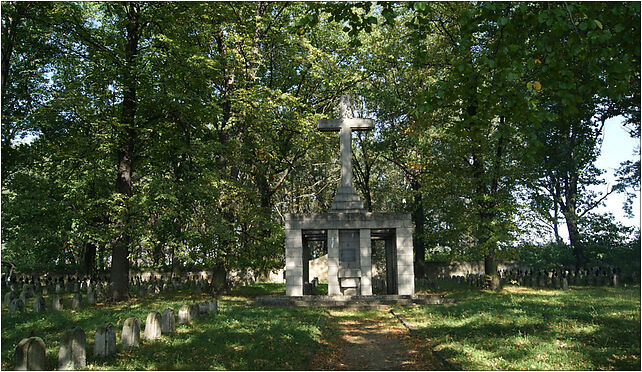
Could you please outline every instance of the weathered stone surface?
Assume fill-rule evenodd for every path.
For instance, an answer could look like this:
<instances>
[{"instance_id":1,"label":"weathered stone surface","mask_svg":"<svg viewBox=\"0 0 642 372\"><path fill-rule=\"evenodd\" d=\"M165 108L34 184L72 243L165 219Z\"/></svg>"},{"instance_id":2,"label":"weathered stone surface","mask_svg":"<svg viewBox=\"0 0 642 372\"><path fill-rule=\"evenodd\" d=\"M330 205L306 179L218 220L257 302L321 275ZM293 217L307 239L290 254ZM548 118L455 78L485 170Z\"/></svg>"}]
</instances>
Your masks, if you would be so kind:
<instances>
[{"instance_id":1,"label":"weathered stone surface","mask_svg":"<svg viewBox=\"0 0 642 372\"><path fill-rule=\"evenodd\" d=\"M88 305L95 305L96 303L96 297L95 293L91 290L90 289L87 293L87 301Z\"/></svg>"},{"instance_id":2,"label":"weathered stone surface","mask_svg":"<svg viewBox=\"0 0 642 372\"><path fill-rule=\"evenodd\" d=\"M199 305L194 303L189 305L189 311L191 320L194 320L198 318L199 316Z\"/></svg>"},{"instance_id":3,"label":"weathered stone surface","mask_svg":"<svg viewBox=\"0 0 642 372\"><path fill-rule=\"evenodd\" d=\"M85 368L86 364L86 336L84 331L79 328L74 328L67 330L63 335L60 344L58 356L58 365L59 370L77 370Z\"/></svg>"},{"instance_id":4,"label":"weathered stone surface","mask_svg":"<svg viewBox=\"0 0 642 372\"><path fill-rule=\"evenodd\" d=\"M123 327L121 337L121 344L123 348L131 349L132 348L138 348L140 340L140 322L136 317L131 317L124 320Z\"/></svg>"},{"instance_id":5,"label":"weathered stone surface","mask_svg":"<svg viewBox=\"0 0 642 372\"><path fill-rule=\"evenodd\" d=\"M45 302L44 298L40 296L36 296L34 299L33 307L33 311L36 313L42 312L46 310Z\"/></svg>"},{"instance_id":6,"label":"weathered stone surface","mask_svg":"<svg viewBox=\"0 0 642 372\"><path fill-rule=\"evenodd\" d=\"M9 307L11 303L15 298L15 293L10 291L5 294L3 304L5 305L3 306Z\"/></svg>"},{"instance_id":7,"label":"weathered stone surface","mask_svg":"<svg viewBox=\"0 0 642 372\"><path fill-rule=\"evenodd\" d=\"M24 289L20 294L18 298L23 302L23 304L27 302L27 299L26 292Z\"/></svg>"},{"instance_id":8,"label":"weathered stone surface","mask_svg":"<svg viewBox=\"0 0 642 372\"><path fill-rule=\"evenodd\" d=\"M12 300L10 304L10 313L12 314L18 312L23 312L24 310L24 301L19 298Z\"/></svg>"},{"instance_id":9,"label":"weathered stone surface","mask_svg":"<svg viewBox=\"0 0 642 372\"><path fill-rule=\"evenodd\" d=\"M14 356L14 370L45 370L45 345L41 338L37 337L29 337L21 340L16 348Z\"/></svg>"},{"instance_id":10,"label":"weathered stone surface","mask_svg":"<svg viewBox=\"0 0 642 372\"><path fill-rule=\"evenodd\" d=\"M178 324L184 324L189 323L189 305L184 305L179 308L178 315Z\"/></svg>"},{"instance_id":11,"label":"weathered stone surface","mask_svg":"<svg viewBox=\"0 0 642 372\"><path fill-rule=\"evenodd\" d=\"M217 300L215 299L213 299L208 302L209 312L209 313L214 314L216 314L218 311L217 304Z\"/></svg>"},{"instance_id":12,"label":"weathered stone surface","mask_svg":"<svg viewBox=\"0 0 642 372\"><path fill-rule=\"evenodd\" d=\"M191 305L184 305L179 309L178 316L178 323L181 324L185 324L190 323L193 318L193 314L191 310Z\"/></svg>"},{"instance_id":13,"label":"weathered stone surface","mask_svg":"<svg viewBox=\"0 0 642 372\"><path fill-rule=\"evenodd\" d=\"M63 303L63 299L62 297L58 295L54 295L52 301L52 309L55 311L62 311L64 308Z\"/></svg>"},{"instance_id":14,"label":"weathered stone surface","mask_svg":"<svg viewBox=\"0 0 642 372\"><path fill-rule=\"evenodd\" d=\"M565 291L569 289L569 285L568 280L566 277L563 277L561 283L561 289Z\"/></svg>"},{"instance_id":15,"label":"weathered stone surface","mask_svg":"<svg viewBox=\"0 0 642 372\"><path fill-rule=\"evenodd\" d=\"M110 323L105 323L99 326L95 334L94 341L94 350L93 354L95 358L103 358L108 357L116 353L116 335L114 326Z\"/></svg>"},{"instance_id":16,"label":"weathered stone surface","mask_svg":"<svg viewBox=\"0 0 642 372\"><path fill-rule=\"evenodd\" d=\"M173 309L169 308L168 308L163 311L161 318L161 333L164 334L171 334L175 332L175 314Z\"/></svg>"},{"instance_id":17,"label":"weathered stone surface","mask_svg":"<svg viewBox=\"0 0 642 372\"><path fill-rule=\"evenodd\" d=\"M205 301L198 304L199 311L199 314L207 314L209 311L209 306L207 302Z\"/></svg>"},{"instance_id":18,"label":"weathered stone surface","mask_svg":"<svg viewBox=\"0 0 642 372\"><path fill-rule=\"evenodd\" d=\"M150 340L154 340L161 337L162 331L161 321L162 319L161 314L157 312L150 312L147 317L144 333L145 339Z\"/></svg>"},{"instance_id":19,"label":"weathered stone surface","mask_svg":"<svg viewBox=\"0 0 642 372\"><path fill-rule=\"evenodd\" d=\"M72 309L78 309L82 307L82 295L79 293L75 293L72 300Z\"/></svg>"}]
</instances>

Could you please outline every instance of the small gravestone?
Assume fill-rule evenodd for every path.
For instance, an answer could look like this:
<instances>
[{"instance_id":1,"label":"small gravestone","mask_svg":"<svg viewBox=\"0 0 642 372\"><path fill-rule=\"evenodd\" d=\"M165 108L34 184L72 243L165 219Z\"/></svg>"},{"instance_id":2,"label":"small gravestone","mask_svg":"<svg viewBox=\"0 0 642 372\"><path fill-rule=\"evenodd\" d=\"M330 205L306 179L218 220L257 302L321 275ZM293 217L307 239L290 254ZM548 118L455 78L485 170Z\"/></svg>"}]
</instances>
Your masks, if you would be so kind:
<instances>
[{"instance_id":1,"label":"small gravestone","mask_svg":"<svg viewBox=\"0 0 642 372\"><path fill-rule=\"evenodd\" d=\"M45 345L41 338L37 337L30 337L21 340L17 345L14 356L14 370L45 370Z\"/></svg>"},{"instance_id":2,"label":"small gravestone","mask_svg":"<svg viewBox=\"0 0 642 372\"><path fill-rule=\"evenodd\" d=\"M567 277L563 277L561 281L561 289L565 291L569 289L569 285Z\"/></svg>"},{"instance_id":3,"label":"small gravestone","mask_svg":"<svg viewBox=\"0 0 642 372\"><path fill-rule=\"evenodd\" d=\"M553 279L554 284L554 288L556 289L560 289L561 287L561 281L560 277L556 275Z\"/></svg>"},{"instance_id":4,"label":"small gravestone","mask_svg":"<svg viewBox=\"0 0 642 372\"><path fill-rule=\"evenodd\" d=\"M121 343L123 348L135 348L139 347L140 335L140 321L134 317L130 317L125 320L123 326L121 337Z\"/></svg>"},{"instance_id":5,"label":"small gravestone","mask_svg":"<svg viewBox=\"0 0 642 372\"><path fill-rule=\"evenodd\" d=\"M211 314L216 314L218 310L217 309L217 301L218 300L214 299L208 302L209 312Z\"/></svg>"},{"instance_id":6,"label":"small gravestone","mask_svg":"<svg viewBox=\"0 0 642 372\"><path fill-rule=\"evenodd\" d=\"M5 294L3 304L4 302L4 306L9 307L14 299L15 297L15 293L13 292L9 292Z\"/></svg>"},{"instance_id":7,"label":"small gravestone","mask_svg":"<svg viewBox=\"0 0 642 372\"><path fill-rule=\"evenodd\" d=\"M84 330L78 328L67 329L63 335L60 344L58 359L59 370L77 370L85 368L86 364L86 336Z\"/></svg>"},{"instance_id":8,"label":"small gravestone","mask_svg":"<svg viewBox=\"0 0 642 372\"><path fill-rule=\"evenodd\" d=\"M16 312L23 312L24 310L24 301L19 298L12 300L10 304L10 313L12 314Z\"/></svg>"},{"instance_id":9,"label":"small gravestone","mask_svg":"<svg viewBox=\"0 0 642 372\"><path fill-rule=\"evenodd\" d=\"M164 334L171 334L175 332L175 321L174 310L170 308L166 308L163 312L161 316L161 333Z\"/></svg>"},{"instance_id":10,"label":"small gravestone","mask_svg":"<svg viewBox=\"0 0 642 372\"><path fill-rule=\"evenodd\" d=\"M209 306L207 302L205 301L198 304L199 311L199 314L207 314L209 311Z\"/></svg>"},{"instance_id":11,"label":"small gravestone","mask_svg":"<svg viewBox=\"0 0 642 372\"><path fill-rule=\"evenodd\" d=\"M64 308L63 303L63 299L62 297L58 295L54 295L52 301L52 309L55 311L62 311Z\"/></svg>"},{"instance_id":12,"label":"small gravestone","mask_svg":"<svg viewBox=\"0 0 642 372\"><path fill-rule=\"evenodd\" d=\"M59 283L57 283L55 287L55 291L57 295L58 294L62 293L63 289L62 285Z\"/></svg>"},{"instance_id":13,"label":"small gravestone","mask_svg":"<svg viewBox=\"0 0 642 372\"><path fill-rule=\"evenodd\" d=\"M80 284L77 282L76 281L73 285L73 291L75 292L79 292L80 290Z\"/></svg>"},{"instance_id":14,"label":"small gravestone","mask_svg":"<svg viewBox=\"0 0 642 372\"><path fill-rule=\"evenodd\" d=\"M48 286L47 288L46 286L42 288L42 292L43 296L47 296L49 293L49 291Z\"/></svg>"},{"instance_id":15,"label":"small gravestone","mask_svg":"<svg viewBox=\"0 0 642 372\"><path fill-rule=\"evenodd\" d=\"M90 305L95 305L96 303L96 299L95 294L94 292L90 290L87 294L87 303Z\"/></svg>"},{"instance_id":16,"label":"small gravestone","mask_svg":"<svg viewBox=\"0 0 642 372\"><path fill-rule=\"evenodd\" d=\"M82 295L79 293L75 293L72 300L72 307L73 309L77 309L81 308L82 304Z\"/></svg>"},{"instance_id":17,"label":"small gravestone","mask_svg":"<svg viewBox=\"0 0 642 372\"><path fill-rule=\"evenodd\" d=\"M22 300L23 304L27 302L27 297L26 292L24 289L20 294L18 298L21 300Z\"/></svg>"},{"instance_id":18,"label":"small gravestone","mask_svg":"<svg viewBox=\"0 0 642 372\"><path fill-rule=\"evenodd\" d=\"M186 324L190 322L191 321L190 306L188 305L182 305L178 312L178 324Z\"/></svg>"},{"instance_id":19,"label":"small gravestone","mask_svg":"<svg viewBox=\"0 0 642 372\"><path fill-rule=\"evenodd\" d=\"M161 337L162 329L161 325L162 321L161 314L157 312L150 312L147 317L145 326L144 335L145 339L150 340L154 340Z\"/></svg>"},{"instance_id":20,"label":"small gravestone","mask_svg":"<svg viewBox=\"0 0 642 372\"><path fill-rule=\"evenodd\" d=\"M611 285L614 287L619 287L619 279L618 274L613 274L611 278Z\"/></svg>"},{"instance_id":21,"label":"small gravestone","mask_svg":"<svg viewBox=\"0 0 642 372\"><path fill-rule=\"evenodd\" d=\"M46 310L45 302L44 298L40 296L36 296L34 299L33 307L33 311L36 313L42 312Z\"/></svg>"},{"instance_id":22,"label":"small gravestone","mask_svg":"<svg viewBox=\"0 0 642 372\"><path fill-rule=\"evenodd\" d=\"M94 343L94 352L93 354L95 358L103 358L108 357L116 353L116 335L114 327L111 323L104 323L99 326L95 334Z\"/></svg>"},{"instance_id":23,"label":"small gravestone","mask_svg":"<svg viewBox=\"0 0 642 372\"><path fill-rule=\"evenodd\" d=\"M200 311L199 310L199 305L195 303L189 305L189 309L190 315L191 320L197 319L199 316Z\"/></svg>"}]
</instances>

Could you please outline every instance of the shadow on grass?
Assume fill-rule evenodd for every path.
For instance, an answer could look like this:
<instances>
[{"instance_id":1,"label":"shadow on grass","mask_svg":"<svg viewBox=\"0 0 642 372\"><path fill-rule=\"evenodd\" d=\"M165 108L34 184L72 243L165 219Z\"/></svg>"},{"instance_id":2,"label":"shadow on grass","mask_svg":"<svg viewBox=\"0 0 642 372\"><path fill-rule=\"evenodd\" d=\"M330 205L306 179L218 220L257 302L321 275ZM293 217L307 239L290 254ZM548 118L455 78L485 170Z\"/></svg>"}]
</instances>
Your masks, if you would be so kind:
<instances>
[{"instance_id":1,"label":"shadow on grass","mask_svg":"<svg viewBox=\"0 0 642 372\"><path fill-rule=\"evenodd\" d=\"M461 364L466 369L621 369L640 370L640 294L638 289L587 288L579 287L566 292L519 289L508 289L502 292L464 291L454 294L459 302L446 306L424 306L399 308L420 329L423 335L437 343L445 356Z\"/></svg>"},{"instance_id":2,"label":"shadow on grass","mask_svg":"<svg viewBox=\"0 0 642 372\"><path fill-rule=\"evenodd\" d=\"M132 315L141 321L141 337L143 332L147 314L152 311L162 312L165 308L173 308L176 314L181 305L207 300L210 296L191 293L176 292L137 299L125 303L105 304L85 308L77 311L67 310L57 312L49 311L37 314L30 312L9 315L5 308L2 312L2 369L13 369L13 353L18 342L32 331L34 335L43 338L47 351L46 369L57 369L57 353L62 333L68 328L79 327L86 332L88 369L115 369L124 370L147 369L185 370L234 369L253 370L304 369L309 355L307 351L317 347L321 333L318 325L325 313L316 309L247 307L235 305L236 301L224 297L219 300L219 313L204 315L193 321L192 325L179 325L174 335L165 335L154 341L141 340L140 348L134 351L122 350L119 345L122 322ZM117 334L117 355L105 361L93 359L93 340L96 328L103 322L111 322L115 326ZM236 293L271 294L279 291L283 286L269 284L256 285L249 289L241 290Z\"/></svg>"}]
</instances>

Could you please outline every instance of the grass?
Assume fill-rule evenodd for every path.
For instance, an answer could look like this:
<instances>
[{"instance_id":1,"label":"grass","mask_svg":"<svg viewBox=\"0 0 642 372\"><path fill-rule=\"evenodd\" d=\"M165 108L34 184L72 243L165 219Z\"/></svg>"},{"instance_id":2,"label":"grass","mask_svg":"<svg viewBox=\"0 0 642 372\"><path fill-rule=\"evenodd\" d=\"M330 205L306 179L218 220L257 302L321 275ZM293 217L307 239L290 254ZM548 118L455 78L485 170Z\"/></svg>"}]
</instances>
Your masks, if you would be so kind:
<instances>
[{"instance_id":1,"label":"grass","mask_svg":"<svg viewBox=\"0 0 642 372\"><path fill-rule=\"evenodd\" d=\"M458 302L445 306L395 306L396 310L420 330L408 342L408 346L418 340L428 361L431 348L436 348L447 358L465 369L532 370L640 370L640 287L623 289L575 287L566 292L550 290L509 287L500 292L481 291L460 286L443 284L440 290ZM142 339L140 348L133 351L124 351L117 344L117 354L108 360L98 361L93 359L93 337L98 324L109 321L116 326L118 342L123 321L133 315L140 320L143 329L147 313L171 307L177 312L181 305L208 300L208 295L184 291L133 299L127 303L102 303L76 311L70 310L71 294L65 295L65 311L48 311L38 314L31 312L32 300L28 301L25 313L9 314L6 308L2 308L2 369L13 369L13 356L17 343L32 332L43 339L47 348L47 369L56 369L58 346L64 330L73 327L81 327L87 334L88 370L134 370L138 369L189 370L308 370L312 352L326 354L330 361L334 360L334 341L339 337L337 323L352 317L375 317L371 311L345 311L340 318L329 317L323 308L247 307L244 302L258 295L284 295L284 284L257 283L249 286L237 288L228 295L219 297L219 313L202 316L189 325L179 325L174 335L163 335L160 340L150 341ZM46 296L47 309L51 309L51 296ZM319 285L318 292L323 293L327 286Z\"/></svg>"},{"instance_id":2,"label":"grass","mask_svg":"<svg viewBox=\"0 0 642 372\"><path fill-rule=\"evenodd\" d=\"M420 329L419 333L446 358L460 365L463 369L482 370L640 370L640 288L619 289L603 287L573 287L568 291L507 287L500 292L483 291L453 287L449 289L449 297L457 299L457 303L446 306L430 306L396 307L411 323Z\"/></svg>"},{"instance_id":3,"label":"grass","mask_svg":"<svg viewBox=\"0 0 642 372\"><path fill-rule=\"evenodd\" d=\"M184 304L207 300L208 295L198 295L188 292L159 295L136 299L127 303L103 304L78 310L50 311L37 314L28 310L24 313L10 315L6 309L2 309L2 369L13 369L13 356L17 343L32 332L44 340L46 348L46 369L57 369L57 354L60 340L65 329L80 326L87 334L87 370L216 370L225 369L248 370L306 369L310 355L306 351L315 349L319 344L321 335L320 324L326 313L318 309L302 308L268 308L243 306L245 300L257 295L281 294L284 290L283 284L260 283L234 290L230 296L219 297L219 313L201 316L190 325L178 325L175 335L163 335L160 340L150 341L142 339L142 328L140 348L133 351L121 350L119 343L123 320L133 315L139 319L143 328L148 313L170 307L177 311ZM101 361L93 359L93 339L96 328L103 322L113 322L117 332L117 355L107 360ZM66 295L65 306L70 307L71 295ZM50 309L51 299L49 295L46 299L47 308ZM29 300L26 309L31 309Z\"/></svg>"}]
</instances>

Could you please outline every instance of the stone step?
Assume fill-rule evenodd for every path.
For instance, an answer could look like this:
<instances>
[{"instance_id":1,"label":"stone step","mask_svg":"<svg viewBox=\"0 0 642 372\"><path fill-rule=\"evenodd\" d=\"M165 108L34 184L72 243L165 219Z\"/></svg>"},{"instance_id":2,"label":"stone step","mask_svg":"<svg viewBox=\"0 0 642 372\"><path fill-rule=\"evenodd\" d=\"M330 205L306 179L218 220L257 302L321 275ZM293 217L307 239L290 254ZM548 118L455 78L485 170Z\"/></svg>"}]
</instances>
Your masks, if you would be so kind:
<instances>
[{"instance_id":1,"label":"stone step","mask_svg":"<svg viewBox=\"0 0 642 372\"><path fill-rule=\"evenodd\" d=\"M443 295L416 295L412 296L396 295L383 295L381 296L262 296L258 297L253 301L247 301L246 305L255 306L282 306L305 307L347 307L370 308L385 308L390 305L407 305L414 304L436 305L454 303L454 300L445 298Z\"/></svg>"}]
</instances>

